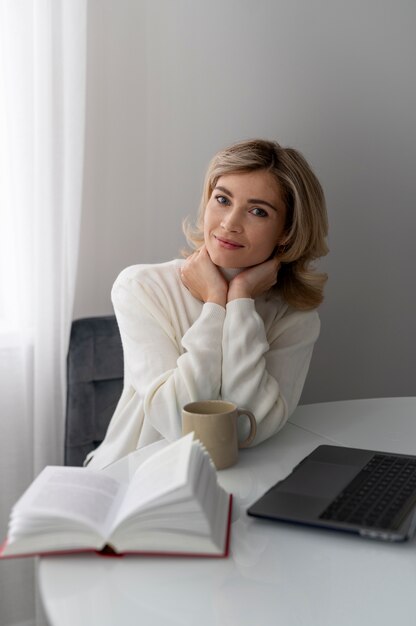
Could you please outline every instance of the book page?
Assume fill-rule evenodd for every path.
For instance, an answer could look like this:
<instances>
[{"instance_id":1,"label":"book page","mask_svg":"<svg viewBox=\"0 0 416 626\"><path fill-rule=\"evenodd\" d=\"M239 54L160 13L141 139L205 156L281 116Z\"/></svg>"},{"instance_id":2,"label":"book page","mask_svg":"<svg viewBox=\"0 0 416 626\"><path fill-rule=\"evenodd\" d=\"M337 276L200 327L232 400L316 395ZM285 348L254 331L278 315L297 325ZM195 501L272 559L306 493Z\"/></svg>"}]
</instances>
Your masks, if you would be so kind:
<instances>
[{"instance_id":1,"label":"book page","mask_svg":"<svg viewBox=\"0 0 416 626\"><path fill-rule=\"evenodd\" d=\"M158 497L143 502L138 511L135 500L135 491L128 492L122 511L124 518L120 520L110 539L120 552L148 551L153 552L221 554L225 553L228 527L229 496L218 484L216 471L208 454L197 441L193 441L189 453L188 467L186 473L186 484L174 487L168 491L158 491ZM162 464L157 468L162 474L165 469L172 470L176 465L170 466L170 462L174 460L174 456L164 455ZM160 455L159 462L163 459Z\"/></svg>"},{"instance_id":2,"label":"book page","mask_svg":"<svg viewBox=\"0 0 416 626\"><path fill-rule=\"evenodd\" d=\"M101 534L105 532L107 527L115 515L115 511L127 487L114 479L99 472L82 468L48 466L43 470L15 506L13 510L12 519L18 517L22 526L22 520L27 520L26 524L30 527L30 514L34 518L33 523L41 515L47 519L54 518L64 518L79 521L97 530Z\"/></svg>"},{"instance_id":3,"label":"book page","mask_svg":"<svg viewBox=\"0 0 416 626\"><path fill-rule=\"evenodd\" d=\"M127 490L124 501L114 523L114 528L125 518L150 506L168 494L187 485L190 459L193 442L193 433L183 437L150 457L140 466L134 475Z\"/></svg>"},{"instance_id":4,"label":"book page","mask_svg":"<svg viewBox=\"0 0 416 626\"><path fill-rule=\"evenodd\" d=\"M150 444L143 448L140 448L100 470L100 472L112 477L121 482L129 483L140 465L141 466L152 455L168 446L170 444L165 440L160 440L151 444Z\"/></svg>"}]
</instances>

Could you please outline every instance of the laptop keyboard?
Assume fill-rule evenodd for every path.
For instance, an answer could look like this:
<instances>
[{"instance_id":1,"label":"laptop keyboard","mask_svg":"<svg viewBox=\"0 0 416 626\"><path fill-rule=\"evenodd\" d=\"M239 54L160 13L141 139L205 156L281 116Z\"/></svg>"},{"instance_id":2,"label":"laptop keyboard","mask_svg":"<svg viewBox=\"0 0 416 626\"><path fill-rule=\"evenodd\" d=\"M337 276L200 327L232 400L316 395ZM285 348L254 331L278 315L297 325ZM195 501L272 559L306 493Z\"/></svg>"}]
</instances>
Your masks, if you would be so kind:
<instances>
[{"instance_id":1,"label":"laptop keyboard","mask_svg":"<svg viewBox=\"0 0 416 626\"><path fill-rule=\"evenodd\" d=\"M375 454L369 462L331 503L320 516L320 519L352 524L358 526L393 530L397 528L416 500L416 459L380 454Z\"/></svg>"}]
</instances>

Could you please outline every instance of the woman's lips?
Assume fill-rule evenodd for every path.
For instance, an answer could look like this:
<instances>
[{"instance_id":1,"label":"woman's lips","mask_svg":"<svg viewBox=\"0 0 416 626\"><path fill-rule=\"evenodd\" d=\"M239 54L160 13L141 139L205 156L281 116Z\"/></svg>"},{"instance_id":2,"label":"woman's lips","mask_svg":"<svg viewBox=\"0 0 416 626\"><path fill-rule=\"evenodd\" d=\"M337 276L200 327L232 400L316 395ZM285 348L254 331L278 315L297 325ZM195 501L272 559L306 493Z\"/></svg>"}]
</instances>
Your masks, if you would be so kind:
<instances>
[{"instance_id":1,"label":"woman's lips","mask_svg":"<svg viewBox=\"0 0 416 626\"><path fill-rule=\"evenodd\" d=\"M243 245L236 242L231 241L214 235L215 238L219 245L224 248L232 250L239 249L244 247Z\"/></svg>"}]
</instances>

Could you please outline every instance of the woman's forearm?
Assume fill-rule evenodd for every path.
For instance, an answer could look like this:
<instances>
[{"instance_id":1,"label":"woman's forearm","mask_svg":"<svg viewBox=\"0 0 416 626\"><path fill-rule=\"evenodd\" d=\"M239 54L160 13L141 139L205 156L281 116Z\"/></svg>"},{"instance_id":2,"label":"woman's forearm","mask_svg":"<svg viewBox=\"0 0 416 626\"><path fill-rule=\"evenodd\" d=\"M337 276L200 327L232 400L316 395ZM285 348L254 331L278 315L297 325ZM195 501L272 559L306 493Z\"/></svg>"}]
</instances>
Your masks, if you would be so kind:
<instances>
[{"instance_id":1,"label":"woman's forearm","mask_svg":"<svg viewBox=\"0 0 416 626\"><path fill-rule=\"evenodd\" d=\"M139 284L117 285L113 291L113 302L120 329L123 345L126 375L137 393L143 400L145 417L150 423L164 438L171 440L181 436L181 409L183 405L193 400L219 397L221 378L222 335L225 312L223 307L213 303L203 305L200 315L182 337L178 337L170 320L168 312L155 299L154 295Z\"/></svg>"},{"instance_id":2,"label":"woman's forearm","mask_svg":"<svg viewBox=\"0 0 416 626\"><path fill-rule=\"evenodd\" d=\"M221 393L222 397L249 409L255 414L257 422L257 433L254 444L268 438L282 427L298 403L308 370L314 344L319 333L319 318L315 312L305 313L298 312L284 317L270 326L267 333L262 319L256 310L254 300L236 300L228 304L223 334L222 382Z\"/></svg>"}]
</instances>

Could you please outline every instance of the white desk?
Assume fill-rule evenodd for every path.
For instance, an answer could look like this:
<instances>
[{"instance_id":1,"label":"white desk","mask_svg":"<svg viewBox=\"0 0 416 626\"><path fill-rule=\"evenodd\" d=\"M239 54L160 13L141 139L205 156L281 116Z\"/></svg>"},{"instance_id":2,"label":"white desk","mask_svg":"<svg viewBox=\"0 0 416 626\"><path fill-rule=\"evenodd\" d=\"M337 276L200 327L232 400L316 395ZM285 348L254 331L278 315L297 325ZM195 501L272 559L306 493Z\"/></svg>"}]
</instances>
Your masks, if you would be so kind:
<instances>
[{"instance_id":1,"label":"white desk","mask_svg":"<svg viewBox=\"0 0 416 626\"><path fill-rule=\"evenodd\" d=\"M385 544L352 536L253 519L246 516L245 509L274 483L288 474L296 463L318 445L327 441L342 445L416 454L416 398L392 399L351 401L311 405L299 407L285 428L273 438L256 448L241 451L238 465L219 473L221 483L235 496L230 558L221 560L150 558L109 559L93 557L42 558L39 567L41 593L48 617L53 626L137 626L215 626L359 626L366 624L416 626L416 540L406 544Z\"/></svg>"}]
</instances>

